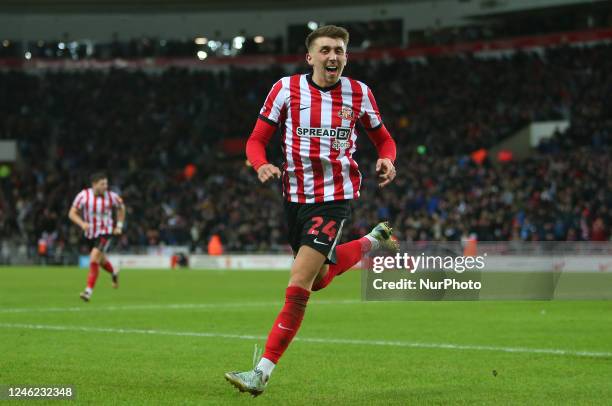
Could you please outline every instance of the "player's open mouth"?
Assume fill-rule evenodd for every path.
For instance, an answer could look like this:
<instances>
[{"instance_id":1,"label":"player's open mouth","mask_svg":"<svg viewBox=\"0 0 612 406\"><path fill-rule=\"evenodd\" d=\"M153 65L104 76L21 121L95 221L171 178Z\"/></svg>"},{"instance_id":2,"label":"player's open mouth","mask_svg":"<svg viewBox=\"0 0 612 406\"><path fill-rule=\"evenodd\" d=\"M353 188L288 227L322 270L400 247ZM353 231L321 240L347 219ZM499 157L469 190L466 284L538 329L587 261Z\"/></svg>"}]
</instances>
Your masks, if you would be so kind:
<instances>
[{"instance_id":1,"label":"player's open mouth","mask_svg":"<svg viewBox=\"0 0 612 406\"><path fill-rule=\"evenodd\" d=\"M338 67L336 66L329 66L325 67L325 70L330 73L336 73L338 71Z\"/></svg>"}]
</instances>

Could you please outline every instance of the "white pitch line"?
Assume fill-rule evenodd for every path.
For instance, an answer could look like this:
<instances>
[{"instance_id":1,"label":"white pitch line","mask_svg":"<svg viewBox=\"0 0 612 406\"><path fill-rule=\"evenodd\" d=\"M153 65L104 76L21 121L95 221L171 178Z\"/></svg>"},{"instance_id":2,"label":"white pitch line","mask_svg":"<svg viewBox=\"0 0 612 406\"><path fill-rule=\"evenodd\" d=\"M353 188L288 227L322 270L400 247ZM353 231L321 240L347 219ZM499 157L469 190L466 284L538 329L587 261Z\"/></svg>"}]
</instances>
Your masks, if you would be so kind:
<instances>
[{"instance_id":1,"label":"white pitch line","mask_svg":"<svg viewBox=\"0 0 612 406\"><path fill-rule=\"evenodd\" d=\"M452 344L438 343L429 343L398 341L321 338L295 337L296 341L311 343L332 344L343 344L369 346L380 346L437 349L479 351L556 355L603 358L612 358L612 352L580 351L571 350L518 347L508 347ZM97 332L125 334L133 334L214 338L221 338L247 340L266 340L265 336L201 332L189 332L154 330L111 328L70 326L29 324L0 323L0 328L64 331Z\"/></svg>"},{"instance_id":2,"label":"white pitch line","mask_svg":"<svg viewBox=\"0 0 612 406\"><path fill-rule=\"evenodd\" d=\"M113 306L101 306L89 305L78 307L56 307L34 308L8 308L4 309L0 308L0 314L5 313L20 313L43 312L70 312L93 311L118 311L141 310L172 310L195 309L209 309L232 308L253 307L282 306L283 302L253 302L231 303L212 303L190 304L151 304L135 305ZM337 305L363 303L359 300L319 300L310 302L309 304Z\"/></svg>"}]
</instances>

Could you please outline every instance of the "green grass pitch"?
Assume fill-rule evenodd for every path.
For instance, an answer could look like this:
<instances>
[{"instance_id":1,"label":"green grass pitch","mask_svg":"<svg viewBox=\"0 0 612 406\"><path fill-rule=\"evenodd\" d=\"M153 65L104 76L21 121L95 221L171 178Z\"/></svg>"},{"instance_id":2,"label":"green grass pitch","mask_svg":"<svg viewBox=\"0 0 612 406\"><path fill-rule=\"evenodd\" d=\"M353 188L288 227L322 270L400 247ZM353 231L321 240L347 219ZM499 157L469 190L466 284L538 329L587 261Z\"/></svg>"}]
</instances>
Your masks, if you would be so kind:
<instances>
[{"instance_id":1,"label":"green grass pitch","mask_svg":"<svg viewBox=\"0 0 612 406\"><path fill-rule=\"evenodd\" d=\"M250 369L254 344L263 345L268 331L281 306L288 272L218 271L153 271L123 270L120 289L112 290L109 276L102 271L91 303L82 303L78 296L85 283L87 271L78 268L0 267L0 384L25 386L74 385L78 404L256 404L260 405L315 404L351 405L360 404L599 404L612 402L612 301L495 302L402 302L368 303L360 301L360 273L352 271L334 280L328 288L312 295L301 330L275 370L265 394L255 399L234 389L222 378L225 371Z\"/></svg>"}]
</instances>

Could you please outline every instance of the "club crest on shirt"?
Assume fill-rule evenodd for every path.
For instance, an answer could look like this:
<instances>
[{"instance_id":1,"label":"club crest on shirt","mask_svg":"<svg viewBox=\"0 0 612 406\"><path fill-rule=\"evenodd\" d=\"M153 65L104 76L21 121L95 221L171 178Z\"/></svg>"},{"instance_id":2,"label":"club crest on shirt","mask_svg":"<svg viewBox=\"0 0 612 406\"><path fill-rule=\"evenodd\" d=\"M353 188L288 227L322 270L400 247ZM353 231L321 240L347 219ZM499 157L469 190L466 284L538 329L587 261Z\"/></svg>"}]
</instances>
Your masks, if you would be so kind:
<instances>
[{"instance_id":1,"label":"club crest on shirt","mask_svg":"<svg viewBox=\"0 0 612 406\"><path fill-rule=\"evenodd\" d=\"M351 120L354 118L354 114L352 108L344 106L343 106L339 112L338 111L338 116L343 119L347 120Z\"/></svg>"}]
</instances>

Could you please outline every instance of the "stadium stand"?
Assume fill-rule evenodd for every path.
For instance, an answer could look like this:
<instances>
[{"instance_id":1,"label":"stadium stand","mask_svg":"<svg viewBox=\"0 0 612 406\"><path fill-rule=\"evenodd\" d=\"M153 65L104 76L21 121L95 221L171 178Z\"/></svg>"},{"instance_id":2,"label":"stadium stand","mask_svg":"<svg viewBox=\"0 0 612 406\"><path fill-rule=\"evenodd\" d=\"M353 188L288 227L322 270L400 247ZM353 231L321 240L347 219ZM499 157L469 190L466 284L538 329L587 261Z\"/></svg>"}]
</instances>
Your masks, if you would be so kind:
<instances>
[{"instance_id":1,"label":"stadium stand","mask_svg":"<svg viewBox=\"0 0 612 406\"><path fill-rule=\"evenodd\" d=\"M520 52L501 58L480 59L464 55L371 62L350 62L346 74L366 82L375 90L384 121L398 144L398 179L389 189L377 190L373 175L373 149L363 140L358 161L365 176L362 198L355 204L354 222L344 238L360 236L381 218L391 219L401 240L456 240L474 232L480 240L609 240L612 221L611 147L612 117L612 45L599 45L591 47L560 47L537 53ZM223 142L244 140L250 133L261 104L273 81L287 72L280 65L264 70L193 71L171 68L159 73L126 70L28 73L20 71L0 71L0 139L17 139L21 160L8 176L0 179L0 240L34 256L42 238L58 258L78 245L79 233L65 218L73 195L85 185L88 173L105 167L127 203L129 224L118 245L124 250L160 244L190 244L194 250L204 249L211 235L220 234L227 252L286 251L277 185L261 186L242 157L222 148ZM530 121L568 119L572 126L540 146L538 153L527 159L500 164L489 158L479 165L469 158L472 151L493 146ZM185 173L186 165L195 165L196 173Z\"/></svg>"}]
</instances>

